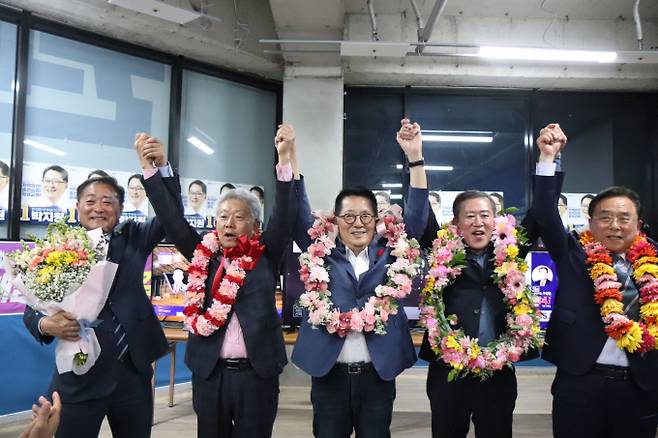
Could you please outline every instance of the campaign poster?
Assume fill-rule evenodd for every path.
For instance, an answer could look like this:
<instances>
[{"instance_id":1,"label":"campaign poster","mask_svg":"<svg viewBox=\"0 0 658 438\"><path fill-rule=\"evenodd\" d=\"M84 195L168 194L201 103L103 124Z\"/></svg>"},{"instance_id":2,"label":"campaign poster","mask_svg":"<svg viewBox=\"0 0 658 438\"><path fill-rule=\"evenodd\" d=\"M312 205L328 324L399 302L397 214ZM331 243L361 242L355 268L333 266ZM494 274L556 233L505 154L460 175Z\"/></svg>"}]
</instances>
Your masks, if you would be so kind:
<instances>
[{"instance_id":1,"label":"campaign poster","mask_svg":"<svg viewBox=\"0 0 658 438\"><path fill-rule=\"evenodd\" d=\"M565 229L578 231L579 232L588 228L589 218L588 212L589 204L596 194L586 193L561 193L561 194L558 200L558 209Z\"/></svg>"},{"instance_id":2,"label":"campaign poster","mask_svg":"<svg viewBox=\"0 0 658 438\"><path fill-rule=\"evenodd\" d=\"M185 297L185 293L187 289L187 273L190 263L174 246L164 245L158 245L154 250L152 254L152 278L149 287L152 304L156 315L161 321L172 322L182 322Z\"/></svg>"},{"instance_id":3,"label":"campaign poster","mask_svg":"<svg viewBox=\"0 0 658 438\"><path fill-rule=\"evenodd\" d=\"M19 296L20 295L17 289L10 284L9 275L5 270L5 254L21 249L21 244L18 242L0 242L0 315L17 314L22 314L25 307ZM32 247L33 243L28 243L28 246Z\"/></svg>"},{"instance_id":4,"label":"campaign poster","mask_svg":"<svg viewBox=\"0 0 658 438\"><path fill-rule=\"evenodd\" d=\"M540 251L533 251L528 254L529 260L528 279L533 294L537 299L539 309L541 313L540 320L540 329L546 330L552 311L556 292L558 285L557 269L548 252Z\"/></svg>"},{"instance_id":5,"label":"campaign poster","mask_svg":"<svg viewBox=\"0 0 658 438\"><path fill-rule=\"evenodd\" d=\"M227 190L235 188L242 188L256 195L261 203L261 212L264 212L264 188L258 185L231 183L223 181L205 180L190 178L181 178L181 195L183 200L185 217L190 225L200 231L211 230L216 227L216 220L215 215L218 207L217 202L222 194ZM259 219L263 222L263 214Z\"/></svg>"},{"instance_id":6,"label":"campaign poster","mask_svg":"<svg viewBox=\"0 0 658 438\"><path fill-rule=\"evenodd\" d=\"M21 222L44 225L64 219L69 223L74 224L78 221L75 207L77 187L91 176L98 169L91 168L32 162L24 162L22 189ZM144 222L148 219L149 211L149 203L142 183L140 174L122 171L103 170L115 179L125 190L125 198L120 223L130 219L140 222Z\"/></svg>"}]
</instances>

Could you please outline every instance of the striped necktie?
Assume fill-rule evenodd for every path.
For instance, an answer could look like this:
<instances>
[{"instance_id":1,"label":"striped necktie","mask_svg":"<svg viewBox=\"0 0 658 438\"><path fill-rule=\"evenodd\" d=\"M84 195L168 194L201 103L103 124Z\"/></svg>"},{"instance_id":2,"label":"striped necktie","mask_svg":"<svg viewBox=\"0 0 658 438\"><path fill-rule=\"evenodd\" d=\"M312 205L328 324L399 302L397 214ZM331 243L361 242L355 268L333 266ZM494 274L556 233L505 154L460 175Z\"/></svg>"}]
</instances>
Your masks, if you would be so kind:
<instances>
[{"instance_id":1,"label":"striped necktie","mask_svg":"<svg viewBox=\"0 0 658 438\"><path fill-rule=\"evenodd\" d=\"M629 318L637 321L639 318L639 294L637 288L632 280L632 267L629 261L618 255L613 256L614 262L614 266L617 276L618 282L622 284L622 289L621 287L624 307L624 312Z\"/></svg>"},{"instance_id":2,"label":"striped necktie","mask_svg":"<svg viewBox=\"0 0 658 438\"><path fill-rule=\"evenodd\" d=\"M128 350L128 345L126 337L126 332L122 325L114 313L112 312L112 318L115 325L115 328L113 333L114 337L118 360L123 361ZM110 236L109 234L103 234L103 238L99 245L99 260L107 260L109 254Z\"/></svg>"}]
</instances>

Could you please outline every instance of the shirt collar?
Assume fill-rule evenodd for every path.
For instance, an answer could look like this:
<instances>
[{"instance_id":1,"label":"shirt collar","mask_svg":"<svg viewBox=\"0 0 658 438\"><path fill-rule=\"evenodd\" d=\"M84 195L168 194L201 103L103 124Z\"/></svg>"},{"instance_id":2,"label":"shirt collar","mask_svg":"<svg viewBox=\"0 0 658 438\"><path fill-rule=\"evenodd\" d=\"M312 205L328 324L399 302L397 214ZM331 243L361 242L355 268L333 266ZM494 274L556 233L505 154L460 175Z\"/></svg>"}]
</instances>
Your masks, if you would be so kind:
<instances>
[{"instance_id":1,"label":"shirt collar","mask_svg":"<svg viewBox=\"0 0 658 438\"><path fill-rule=\"evenodd\" d=\"M357 256L349 247L345 246L346 253L346 257L349 259L364 259L368 260L368 252L369 248L368 247L364 248Z\"/></svg>"}]
</instances>

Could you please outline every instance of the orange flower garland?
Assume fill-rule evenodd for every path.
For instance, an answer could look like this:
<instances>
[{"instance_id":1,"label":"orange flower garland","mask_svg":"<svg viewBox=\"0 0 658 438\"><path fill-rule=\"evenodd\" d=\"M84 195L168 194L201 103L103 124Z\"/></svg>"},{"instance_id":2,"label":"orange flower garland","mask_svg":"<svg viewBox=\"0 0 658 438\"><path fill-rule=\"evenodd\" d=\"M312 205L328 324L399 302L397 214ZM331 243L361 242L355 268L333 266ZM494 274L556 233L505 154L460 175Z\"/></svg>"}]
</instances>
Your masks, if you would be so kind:
<instances>
[{"instance_id":1,"label":"orange flower garland","mask_svg":"<svg viewBox=\"0 0 658 438\"><path fill-rule=\"evenodd\" d=\"M630 353L641 353L658 349L658 259L655 248L642 233L637 236L626 253L626 258L633 266L633 278L638 288L640 296L640 322L628 318L624 313L624 307L622 299L622 285L618 281L610 251L602 243L593 240L592 234L588 231L581 234L580 241L584 248L586 255L586 262L589 274L595 284L594 300L600 306L600 310L605 326L605 331L608 336L616 341L618 347Z\"/></svg>"}]
</instances>

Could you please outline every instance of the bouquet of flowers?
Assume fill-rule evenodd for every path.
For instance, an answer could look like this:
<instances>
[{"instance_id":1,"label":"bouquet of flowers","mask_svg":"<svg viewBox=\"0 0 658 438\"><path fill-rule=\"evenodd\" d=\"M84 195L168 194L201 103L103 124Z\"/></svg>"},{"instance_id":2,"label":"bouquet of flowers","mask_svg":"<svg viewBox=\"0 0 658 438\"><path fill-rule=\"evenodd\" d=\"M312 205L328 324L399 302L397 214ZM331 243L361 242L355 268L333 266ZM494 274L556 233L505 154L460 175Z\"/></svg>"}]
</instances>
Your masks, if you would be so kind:
<instances>
[{"instance_id":1,"label":"bouquet of flowers","mask_svg":"<svg viewBox=\"0 0 658 438\"><path fill-rule=\"evenodd\" d=\"M93 366L100 355L101 349L93 328L102 323L97 318L107 299L118 265L107 261L98 261L106 245L101 229L86 231L83 227L69 227L63 220L49 225L45 239L36 239L32 249L23 241L21 249L6 255L6 271L10 274L12 284L20 292L20 298L25 304L46 315L52 315L62 310L75 314L80 325L79 341L58 340L56 351L56 363L59 374L71 371L79 375L86 373Z\"/></svg>"}]
</instances>

